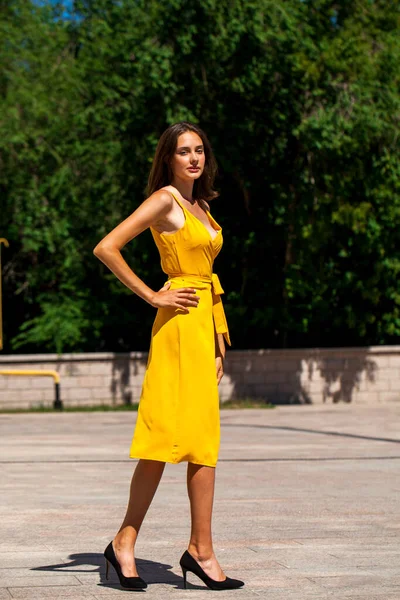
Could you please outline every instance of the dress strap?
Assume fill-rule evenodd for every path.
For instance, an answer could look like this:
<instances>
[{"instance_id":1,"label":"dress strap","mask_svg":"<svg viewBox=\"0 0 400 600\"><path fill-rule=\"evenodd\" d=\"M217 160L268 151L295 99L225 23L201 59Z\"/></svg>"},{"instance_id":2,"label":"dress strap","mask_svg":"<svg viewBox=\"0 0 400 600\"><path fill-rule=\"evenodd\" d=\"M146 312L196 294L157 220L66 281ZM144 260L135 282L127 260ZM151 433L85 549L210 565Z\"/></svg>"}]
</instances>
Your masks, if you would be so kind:
<instances>
[{"instance_id":1,"label":"dress strap","mask_svg":"<svg viewBox=\"0 0 400 600\"><path fill-rule=\"evenodd\" d=\"M182 204L173 192L169 192L173 197L175 200L183 210L184 211L186 211L185 207Z\"/></svg>"}]
</instances>

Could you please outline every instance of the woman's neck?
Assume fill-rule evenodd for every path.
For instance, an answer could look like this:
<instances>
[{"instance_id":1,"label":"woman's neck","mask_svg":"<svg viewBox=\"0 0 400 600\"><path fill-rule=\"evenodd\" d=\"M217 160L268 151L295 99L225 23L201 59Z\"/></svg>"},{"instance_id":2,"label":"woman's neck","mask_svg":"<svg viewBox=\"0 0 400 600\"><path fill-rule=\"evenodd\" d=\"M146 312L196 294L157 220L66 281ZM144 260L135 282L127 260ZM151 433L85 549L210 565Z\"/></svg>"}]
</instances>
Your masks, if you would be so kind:
<instances>
[{"instance_id":1,"label":"woman's neck","mask_svg":"<svg viewBox=\"0 0 400 600\"><path fill-rule=\"evenodd\" d=\"M177 179L178 180L172 179L171 185L175 187L179 192L183 198L192 204L194 204L196 200L193 200L193 181L185 181Z\"/></svg>"}]
</instances>

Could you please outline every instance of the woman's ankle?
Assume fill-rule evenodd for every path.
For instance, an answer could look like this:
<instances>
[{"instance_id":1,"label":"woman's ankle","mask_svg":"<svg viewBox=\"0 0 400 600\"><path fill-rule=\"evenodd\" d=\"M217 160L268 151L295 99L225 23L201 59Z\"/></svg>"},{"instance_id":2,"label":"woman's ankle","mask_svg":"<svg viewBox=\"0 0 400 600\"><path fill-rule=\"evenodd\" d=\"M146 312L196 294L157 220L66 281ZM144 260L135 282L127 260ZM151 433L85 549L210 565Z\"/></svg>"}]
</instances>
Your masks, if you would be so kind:
<instances>
[{"instance_id":1,"label":"woman's ankle","mask_svg":"<svg viewBox=\"0 0 400 600\"><path fill-rule=\"evenodd\" d=\"M199 544L194 542L190 542L188 547L188 551L196 560L205 561L211 559L214 555L214 553L212 545Z\"/></svg>"},{"instance_id":2,"label":"woman's ankle","mask_svg":"<svg viewBox=\"0 0 400 600\"><path fill-rule=\"evenodd\" d=\"M113 545L116 550L124 550L128 548L133 550L135 546L137 535L133 528L125 528L125 529L117 533L113 540Z\"/></svg>"}]
</instances>

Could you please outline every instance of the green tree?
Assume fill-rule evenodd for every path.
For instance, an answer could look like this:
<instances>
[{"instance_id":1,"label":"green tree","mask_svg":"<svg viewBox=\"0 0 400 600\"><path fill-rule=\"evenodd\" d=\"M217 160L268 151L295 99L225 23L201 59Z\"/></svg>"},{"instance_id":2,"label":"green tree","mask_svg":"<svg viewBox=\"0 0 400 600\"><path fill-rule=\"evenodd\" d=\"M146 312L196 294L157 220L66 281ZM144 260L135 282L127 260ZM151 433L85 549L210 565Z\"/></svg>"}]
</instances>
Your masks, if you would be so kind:
<instances>
[{"instance_id":1,"label":"green tree","mask_svg":"<svg viewBox=\"0 0 400 600\"><path fill-rule=\"evenodd\" d=\"M224 299L235 347L334 345L392 343L400 333L398 273L400 262L399 129L400 19L398 3L364 0L345 2L282 0L205 0L199 5L180 0L135 2L103 0L75 2L70 19L60 18L62 7L15 0L0 7L0 34L5 43L0 51L0 147L1 233L11 241L5 273L7 291L5 341L16 350L114 350L147 348L154 310L126 290L92 255L92 248L102 236L137 207L141 200L157 139L168 124L183 119L196 121L208 132L220 166L218 185L222 195L211 208L224 230L225 245L216 265L227 293ZM127 246L123 254L136 272L155 288L164 282L152 238L147 231Z\"/></svg>"}]
</instances>

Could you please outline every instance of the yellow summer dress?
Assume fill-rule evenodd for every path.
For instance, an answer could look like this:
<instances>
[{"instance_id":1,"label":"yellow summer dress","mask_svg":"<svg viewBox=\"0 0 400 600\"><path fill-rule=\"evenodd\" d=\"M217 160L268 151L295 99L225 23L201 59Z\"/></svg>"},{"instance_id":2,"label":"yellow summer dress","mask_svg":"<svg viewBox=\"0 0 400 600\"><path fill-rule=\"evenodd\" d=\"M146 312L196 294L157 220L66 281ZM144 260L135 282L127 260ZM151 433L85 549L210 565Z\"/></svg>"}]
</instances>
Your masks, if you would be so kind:
<instances>
[{"instance_id":1,"label":"yellow summer dress","mask_svg":"<svg viewBox=\"0 0 400 600\"><path fill-rule=\"evenodd\" d=\"M220 296L223 292L217 275L213 273L213 261L220 251L223 243L221 228L207 210L207 215L216 233L214 240L202 222L183 206L174 195L175 200L182 208L185 218L184 226L173 234L161 234L151 227L151 232L160 254L162 270L166 273L173 289L184 287L193 287L200 298L198 307L189 307L189 314L172 307L159 308L153 325L149 355L139 403L138 413L130 451L130 458L140 458L173 463L184 461L215 467L217 462L220 442L220 424L218 386L216 374L214 329L223 334L227 343L231 345L226 319Z\"/></svg>"}]
</instances>

